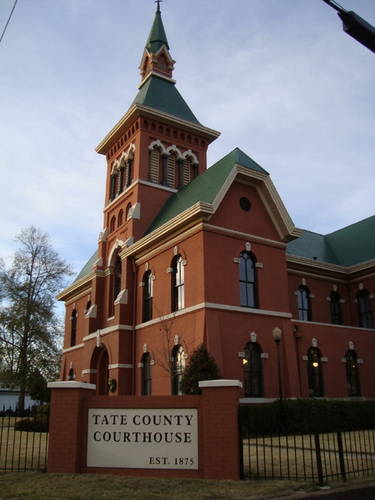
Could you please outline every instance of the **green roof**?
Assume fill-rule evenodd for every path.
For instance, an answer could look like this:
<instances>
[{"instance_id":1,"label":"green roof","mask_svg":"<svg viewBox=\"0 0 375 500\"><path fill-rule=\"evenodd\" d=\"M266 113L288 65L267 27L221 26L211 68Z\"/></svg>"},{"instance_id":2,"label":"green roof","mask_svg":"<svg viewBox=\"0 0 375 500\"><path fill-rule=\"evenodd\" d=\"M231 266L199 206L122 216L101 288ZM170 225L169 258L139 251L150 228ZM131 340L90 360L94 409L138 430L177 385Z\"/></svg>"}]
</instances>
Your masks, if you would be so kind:
<instances>
[{"instance_id":1,"label":"green roof","mask_svg":"<svg viewBox=\"0 0 375 500\"><path fill-rule=\"evenodd\" d=\"M342 266L350 266L375 259L375 215L368 218L326 235L323 235L308 231L304 231L302 237L288 243L287 248L287 254L303 257L310 259Z\"/></svg>"},{"instance_id":2,"label":"green roof","mask_svg":"<svg viewBox=\"0 0 375 500\"><path fill-rule=\"evenodd\" d=\"M140 88L138 93L133 102L132 105L137 104L143 105L154 109L177 117L196 124L200 124L195 116L175 86L173 82L157 76L158 75L151 75Z\"/></svg>"},{"instance_id":3,"label":"green roof","mask_svg":"<svg viewBox=\"0 0 375 500\"><path fill-rule=\"evenodd\" d=\"M169 50L169 46L161 17L161 14L159 8L156 13L150 33L145 46L148 51L152 53L156 53L160 49L162 45L166 45Z\"/></svg>"},{"instance_id":4,"label":"green roof","mask_svg":"<svg viewBox=\"0 0 375 500\"><path fill-rule=\"evenodd\" d=\"M98 258L98 253L96 250L95 252L86 263L79 273L76 277L73 283L77 282L78 281L91 273L92 271L93 266L95 262Z\"/></svg>"},{"instance_id":5,"label":"green roof","mask_svg":"<svg viewBox=\"0 0 375 500\"><path fill-rule=\"evenodd\" d=\"M190 207L199 201L212 204L231 171L237 163L249 169L268 174L268 173L248 156L237 147L234 150L205 171L205 172L194 179L191 182L169 198L149 228L146 234L152 231Z\"/></svg>"}]
</instances>

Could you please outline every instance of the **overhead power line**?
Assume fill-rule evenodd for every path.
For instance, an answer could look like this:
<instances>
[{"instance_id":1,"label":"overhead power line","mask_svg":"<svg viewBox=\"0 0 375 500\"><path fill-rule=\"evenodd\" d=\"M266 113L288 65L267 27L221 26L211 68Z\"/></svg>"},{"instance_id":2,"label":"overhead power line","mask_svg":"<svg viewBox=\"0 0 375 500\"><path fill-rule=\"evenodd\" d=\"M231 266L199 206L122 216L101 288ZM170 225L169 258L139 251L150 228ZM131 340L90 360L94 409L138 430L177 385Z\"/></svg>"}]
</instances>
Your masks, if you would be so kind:
<instances>
[{"instance_id":1,"label":"overhead power line","mask_svg":"<svg viewBox=\"0 0 375 500\"><path fill-rule=\"evenodd\" d=\"M7 21L2 32L0 39L0 44L4 36L14 11L18 0L15 0L11 11Z\"/></svg>"}]
</instances>

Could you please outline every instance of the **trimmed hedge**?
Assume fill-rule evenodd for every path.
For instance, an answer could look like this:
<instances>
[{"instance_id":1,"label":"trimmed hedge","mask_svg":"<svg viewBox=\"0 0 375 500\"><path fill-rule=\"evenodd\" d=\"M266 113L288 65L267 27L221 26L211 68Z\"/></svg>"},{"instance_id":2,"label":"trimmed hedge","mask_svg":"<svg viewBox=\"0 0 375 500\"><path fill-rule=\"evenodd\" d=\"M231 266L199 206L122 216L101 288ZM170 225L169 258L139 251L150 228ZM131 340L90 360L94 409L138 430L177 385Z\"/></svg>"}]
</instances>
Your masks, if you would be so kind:
<instances>
[{"instance_id":1,"label":"trimmed hedge","mask_svg":"<svg viewBox=\"0 0 375 500\"><path fill-rule=\"evenodd\" d=\"M29 418L22 418L17 420L14 426L14 429L19 431L36 432L48 432L49 426L49 405L42 405L37 407L33 408L33 416Z\"/></svg>"},{"instance_id":2,"label":"trimmed hedge","mask_svg":"<svg viewBox=\"0 0 375 500\"><path fill-rule=\"evenodd\" d=\"M375 401L349 401L331 400L299 399L297 400L283 400L281 405L280 400L268 405L240 405L240 423L243 436L284 433L295 434L308 434L316 432L321 433L375 428Z\"/></svg>"}]
</instances>

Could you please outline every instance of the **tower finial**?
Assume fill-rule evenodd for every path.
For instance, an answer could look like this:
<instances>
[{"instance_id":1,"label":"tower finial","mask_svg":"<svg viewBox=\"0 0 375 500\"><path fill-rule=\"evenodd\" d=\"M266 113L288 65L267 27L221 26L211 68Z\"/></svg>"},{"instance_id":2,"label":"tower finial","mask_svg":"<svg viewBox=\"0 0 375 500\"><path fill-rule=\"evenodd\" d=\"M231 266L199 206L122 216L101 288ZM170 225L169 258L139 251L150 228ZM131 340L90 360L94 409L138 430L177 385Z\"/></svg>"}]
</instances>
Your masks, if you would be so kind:
<instances>
[{"instance_id":1,"label":"tower finial","mask_svg":"<svg viewBox=\"0 0 375 500\"><path fill-rule=\"evenodd\" d=\"M157 11L155 12L159 13L161 12L160 9L160 2L162 2L162 0L155 0L155 3L157 3Z\"/></svg>"}]
</instances>

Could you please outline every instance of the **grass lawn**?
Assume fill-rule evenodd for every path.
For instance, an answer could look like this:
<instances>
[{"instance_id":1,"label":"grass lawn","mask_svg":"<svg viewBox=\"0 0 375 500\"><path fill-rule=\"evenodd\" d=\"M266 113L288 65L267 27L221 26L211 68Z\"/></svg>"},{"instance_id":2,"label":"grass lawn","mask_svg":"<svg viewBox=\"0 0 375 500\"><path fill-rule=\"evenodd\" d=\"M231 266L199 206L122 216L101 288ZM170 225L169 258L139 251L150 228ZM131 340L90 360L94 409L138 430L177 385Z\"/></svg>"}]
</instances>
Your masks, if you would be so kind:
<instances>
[{"instance_id":1,"label":"grass lawn","mask_svg":"<svg viewBox=\"0 0 375 500\"><path fill-rule=\"evenodd\" d=\"M170 499L187 500L221 500L273 498L277 496L291 494L300 490L310 491L314 489L313 485L307 483L284 481L224 481L129 478L97 474L51 474L27 472L0 474L0 500L23 499L35 500L52 499L83 499L87 500L106 499L111 500L122 499L155 499L166 500Z\"/></svg>"}]
</instances>

